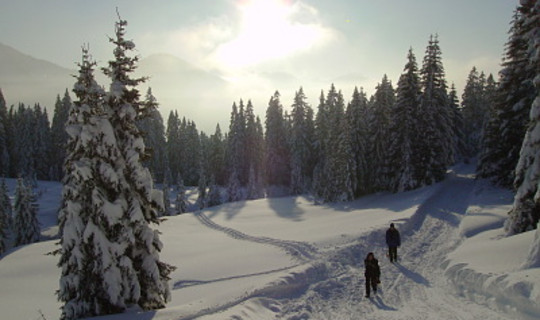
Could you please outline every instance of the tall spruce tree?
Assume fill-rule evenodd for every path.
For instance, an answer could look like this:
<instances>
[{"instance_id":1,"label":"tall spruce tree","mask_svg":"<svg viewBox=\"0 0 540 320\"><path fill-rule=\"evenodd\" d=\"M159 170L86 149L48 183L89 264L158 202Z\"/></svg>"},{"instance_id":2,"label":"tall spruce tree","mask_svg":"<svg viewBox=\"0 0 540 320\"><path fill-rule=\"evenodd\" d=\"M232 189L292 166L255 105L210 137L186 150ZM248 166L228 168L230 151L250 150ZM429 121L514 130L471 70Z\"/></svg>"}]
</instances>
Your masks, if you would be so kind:
<instances>
[{"instance_id":1,"label":"tall spruce tree","mask_svg":"<svg viewBox=\"0 0 540 320\"><path fill-rule=\"evenodd\" d=\"M51 127L51 143L49 155L51 164L50 177L51 180L60 181L62 180L63 174L62 169L65 157L66 150L65 150L68 138L65 128L72 102L67 89L62 100L58 94L55 105Z\"/></svg>"},{"instance_id":2,"label":"tall spruce tree","mask_svg":"<svg viewBox=\"0 0 540 320\"><path fill-rule=\"evenodd\" d=\"M169 163L168 158L165 134L165 127L160 113L158 109L159 105L150 88L148 88L143 104L145 105L144 112L136 123L143 135L147 154L143 163L150 171L156 181L164 181L165 170L169 169L164 167Z\"/></svg>"},{"instance_id":3,"label":"tall spruce tree","mask_svg":"<svg viewBox=\"0 0 540 320\"><path fill-rule=\"evenodd\" d=\"M169 167L172 177L176 177L181 175L180 160L180 156L182 152L180 138L180 122L179 117L177 111L171 111L169 115L167 123L166 138L166 146L168 162L169 162Z\"/></svg>"},{"instance_id":4,"label":"tall spruce tree","mask_svg":"<svg viewBox=\"0 0 540 320\"><path fill-rule=\"evenodd\" d=\"M175 202L176 213L181 214L187 212L188 208L187 196L186 195L186 189L183 180L180 176L178 176L176 182L177 180L177 194Z\"/></svg>"},{"instance_id":5,"label":"tall spruce tree","mask_svg":"<svg viewBox=\"0 0 540 320\"><path fill-rule=\"evenodd\" d=\"M517 165L523 140L528 126L530 109L537 91L533 83L535 75L534 67L530 64L529 53L528 36L533 26L526 23L528 7L520 6L514 15L509 32L509 39L505 47L501 71L499 73L499 81L494 104L495 112L490 120L491 124L487 133L499 142L493 146L489 144L484 145L483 156L478 169L480 176L492 179L496 184L511 188L515 178L515 169Z\"/></svg>"},{"instance_id":6,"label":"tall spruce tree","mask_svg":"<svg viewBox=\"0 0 540 320\"><path fill-rule=\"evenodd\" d=\"M540 179L538 172L540 165L540 136L539 132L540 120L540 30L540 18L540 2L533 0L523 0L519 11L523 14L524 29L530 30L521 36L527 40L527 49L530 67L534 70L534 82L536 94L531 106L530 121L521 149L519 161L516 170L516 178L514 184L517 190L512 208L505 226L509 235L518 233L533 229L538 229L538 223L540 219L539 208L540 190L538 186ZM526 266L540 266L540 234L537 230L536 236L527 261Z\"/></svg>"},{"instance_id":7,"label":"tall spruce tree","mask_svg":"<svg viewBox=\"0 0 540 320\"><path fill-rule=\"evenodd\" d=\"M420 119L422 120L419 124L420 134L417 138L424 144L419 149L419 162L425 166L425 170L416 178L423 185L428 185L440 181L444 178L447 166L453 162L452 155L454 155L451 116L444 70L442 62L441 53L437 36L431 36L426 50L420 75L422 92L420 103Z\"/></svg>"},{"instance_id":8,"label":"tall spruce tree","mask_svg":"<svg viewBox=\"0 0 540 320\"><path fill-rule=\"evenodd\" d=\"M290 153L289 146L287 142L287 127L286 120L283 113L283 108L280 99L280 94L276 91L270 99L266 113L266 133L265 135L266 159L265 163L266 167L266 181L269 186L283 187L288 188L290 185Z\"/></svg>"},{"instance_id":9,"label":"tall spruce tree","mask_svg":"<svg viewBox=\"0 0 540 320\"><path fill-rule=\"evenodd\" d=\"M60 288L58 292L58 299L63 302L61 319L75 319L119 312L123 311L128 305L136 302L132 296L134 291L140 290L133 264L127 253L128 246L123 236L127 229L123 212L126 202L118 197L122 192L122 181L113 168L120 157L115 134L103 104L104 91L96 82L93 75L95 63L91 62L87 47L83 49L82 61L79 65L79 73L73 90L76 96L73 106L70 110L66 128L68 139L64 169L62 200L59 216L59 223L61 232L60 247L61 256L58 264L61 269Z\"/></svg>"},{"instance_id":10,"label":"tall spruce tree","mask_svg":"<svg viewBox=\"0 0 540 320\"><path fill-rule=\"evenodd\" d=\"M169 275L173 267L159 260L159 253L163 247L157 231L152 229L151 224L159 224L158 212L163 208L162 195L160 191L154 189L152 176L148 169L142 167L142 158L145 153L145 146L141 133L135 125L140 116L146 113L146 105L140 101L140 96L137 86L146 80L143 78L133 78L132 75L137 66L138 58L128 56L128 53L134 50L135 46L133 42L125 38L125 29L128 21L119 18L115 30L115 37L109 39L115 46L113 53L114 57L103 70L111 82L106 102L111 113L111 120L120 152L119 160L114 168L123 179L122 188L118 200L126 202L122 212L123 220L127 228L125 235L126 251L137 274L138 287L133 290L130 298L142 308L146 310L162 308L170 298L170 290L168 285Z\"/></svg>"},{"instance_id":11,"label":"tall spruce tree","mask_svg":"<svg viewBox=\"0 0 540 320\"><path fill-rule=\"evenodd\" d=\"M370 186L371 191L380 191L389 189L391 173L390 172L388 151L390 146L390 114L395 101L395 93L391 82L385 74L382 80L377 87L371 104L370 119L370 138L369 145L370 161L369 165L371 174L370 177Z\"/></svg>"},{"instance_id":12,"label":"tall spruce tree","mask_svg":"<svg viewBox=\"0 0 540 320\"><path fill-rule=\"evenodd\" d=\"M311 108L306 101L306 97L301 87L295 95L291 113L291 132L290 137L291 163L291 194L302 194L308 191L311 183L312 170L311 165L312 151L313 141L314 137L310 131L309 117L313 115L309 111Z\"/></svg>"},{"instance_id":13,"label":"tall spruce tree","mask_svg":"<svg viewBox=\"0 0 540 320\"><path fill-rule=\"evenodd\" d=\"M347 131L350 136L351 142L351 150L357 167L352 171L356 174L356 185L355 196L360 196L369 192L369 181L368 142L369 138L368 105L367 97L362 88L359 90L355 87L351 100L347 107L346 113L347 125Z\"/></svg>"},{"instance_id":14,"label":"tall spruce tree","mask_svg":"<svg viewBox=\"0 0 540 320\"><path fill-rule=\"evenodd\" d=\"M34 113L34 123L33 146L33 166L35 170L35 179L40 180L48 180L50 179L49 175L51 171L50 165L51 165L49 156L50 156L49 150L51 149L51 137L49 121L46 109L42 109L39 104L36 104L33 111Z\"/></svg>"},{"instance_id":15,"label":"tall spruce tree","mask_svg":"<svg viewBox=\"0 0 540 320\"><path fill-rule=\"evenodd\" d=\"M40 235L40 230L39 223L37 219L38 207L37 200L30 185L27 185L22 178L18 178L15 191L13 227L15 235L15 246L33 243L39 241Z\"/></svg>"},{"instance_id":16,"label":"tall spruce tree","mask_svg":"<svg viewBox=\"0 0 540 320\"><path fill-rule=\"evenodd\" d=\"M418 161L419 149L420 145L418 142L418 120L420 117L420 94L421 96L420 82L416 60L411 48L407 57L408 61L398 82L396 103L391 112L390 131L390 146L388 154L390 161L390 171L392 175L390 189L395 192L402 192L420 187L422 184L418 177L422 175L424 168L422 163Z\"/></svg>"}]
</instances>

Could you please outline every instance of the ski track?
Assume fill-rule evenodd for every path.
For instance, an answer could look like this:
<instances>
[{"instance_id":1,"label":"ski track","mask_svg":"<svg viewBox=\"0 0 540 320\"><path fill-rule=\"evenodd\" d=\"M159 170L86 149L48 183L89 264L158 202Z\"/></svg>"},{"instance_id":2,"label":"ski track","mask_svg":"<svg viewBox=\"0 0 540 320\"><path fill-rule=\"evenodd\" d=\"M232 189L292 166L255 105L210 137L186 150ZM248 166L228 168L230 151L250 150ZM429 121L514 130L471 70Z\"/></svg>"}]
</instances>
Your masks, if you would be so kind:
<instances>
[{"instance_id":1,"label":"ski track","mask_svg":"<svg viewBox=\"0 0 540 320\"><path fill-rule=\"evenodd\" d=\"M453 289L448 283L441 265L447 255L458 246L461 240L457 228L468 207L468 198L475 185L473 176L462 176L449 173L447 179L441 183L439 189L419 207L411 219L400 227L403 242L398 251L398 263L392 264L387 260L384 239L386 228L363 235L354 242L328 250L322 251L307 243L252 236L215 223L199 211L195 216L205 226L224 233L235 239L276 246L284 250L304 264L310 264L304 276L294 274L284 283L254 292L237 300L201 313L189 319L194 319L201 315L213 314L233 307L252 298L262 298L270 305L277 319L295 320L322 319L342 320L349 319L389 320L396 319L404 320L433 319L477 320L483 319L502 320L514 319L499 310L493 310L457 296ZM381 267L381 283L378 294L369 299L364 297L363 259L369 250L375 252ZM188 281L177 285L181 287L201 284ZM245 320L241 313L230 319ZM284 288L292 287L299 288L292 293ZM450 196L449 190L455 191Z\"/></svg>"},{"instance_id":2,"label":"ski track","mask_svg":"<svg viewBox=\"0 0 540 320\"><path fill-rule=\"evenodd\" d=\"M316 256L318 251L316 247L304 242L284 240L265 237L252 236L231 228L220 225L214 222L201 212L199 210L195 215L200 222L205 226L220 232L222 232L235 239L248 241L256 243L275 246L286 251L289 254L297 259L301 262L307 262L312 260Z\"/></svg>"}]
</instances>

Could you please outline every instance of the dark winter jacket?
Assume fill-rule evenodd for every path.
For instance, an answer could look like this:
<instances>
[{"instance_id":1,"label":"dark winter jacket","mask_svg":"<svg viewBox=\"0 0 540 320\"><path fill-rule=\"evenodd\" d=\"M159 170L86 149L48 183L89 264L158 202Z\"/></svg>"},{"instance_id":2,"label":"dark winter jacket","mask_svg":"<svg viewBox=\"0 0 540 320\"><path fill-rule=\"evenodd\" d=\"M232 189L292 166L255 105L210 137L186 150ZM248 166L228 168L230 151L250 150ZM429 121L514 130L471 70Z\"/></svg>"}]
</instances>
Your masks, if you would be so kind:
<instances>
[{"instance_id":1,"label":"dark winter jacket","mask_svg":"<svg viewBox=\"0 0 540 320\"><path fill-rule=\"evenodd\" d=\"M389 247L397 247L401 245L400 235L398 230L394 228L389 228L386 233L386 242Z\"/></svg>"},{"instance_id":2,"label":"dark winter jacket","mask_svg":"<svg viewBox=\"0 0 540 320\"><path fill-rule=\"evenodd\" d=\"M364 260L365 270L365 277L368 278L372 278L374 277L378 279L380 276L380 270L377 259L373 258L372 260L367 260L369 259Z\"/></svg>"}]
</instances>

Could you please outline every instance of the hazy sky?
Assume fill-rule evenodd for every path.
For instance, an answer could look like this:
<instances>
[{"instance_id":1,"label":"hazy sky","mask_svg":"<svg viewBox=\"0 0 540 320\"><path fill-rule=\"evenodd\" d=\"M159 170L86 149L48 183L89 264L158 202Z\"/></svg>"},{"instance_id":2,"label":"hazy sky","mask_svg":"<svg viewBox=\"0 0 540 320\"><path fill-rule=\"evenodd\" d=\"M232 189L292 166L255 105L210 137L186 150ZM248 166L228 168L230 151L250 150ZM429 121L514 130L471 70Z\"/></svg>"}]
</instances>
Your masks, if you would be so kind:
<instances>
[{"instance_id":1,"label":"hazy sky","mask_svg":"<svg viewBox=\"0 0 540 320\"><path fill-rule=\"evenodd\" d=\"M281 92L283 105L288 107L296 90L302 85L310 103L316 107L321 89L326 91L333 82L349 101L354 86L362 87L371 95L384 73L396 84L405 63L408 49L412 47L420 65L430 34L438 33L448 82L455 82L460 92L472 66L494 75L498 72L510 22L517 0L305 0L225 0L161 1L135 0L113 1L55 0L0 0L0 42L33 56L73 69L80 58L80 45L88 42L94 58L102 65L112 57L112 47L106 37L113 34L117 6L122 17L128 21L127 37L133 39L142 58L155 53L167 53L179 57L200 68L218 75L230 82L235 89L221 104L222 114L229 114L232 101L252 99L258 114L263 116L269 98L276 89ZM173 101L160 101L165 112L170 108L182 108ZM214 122L229 119L210 119Z\"/></svg>"}]
</instances>

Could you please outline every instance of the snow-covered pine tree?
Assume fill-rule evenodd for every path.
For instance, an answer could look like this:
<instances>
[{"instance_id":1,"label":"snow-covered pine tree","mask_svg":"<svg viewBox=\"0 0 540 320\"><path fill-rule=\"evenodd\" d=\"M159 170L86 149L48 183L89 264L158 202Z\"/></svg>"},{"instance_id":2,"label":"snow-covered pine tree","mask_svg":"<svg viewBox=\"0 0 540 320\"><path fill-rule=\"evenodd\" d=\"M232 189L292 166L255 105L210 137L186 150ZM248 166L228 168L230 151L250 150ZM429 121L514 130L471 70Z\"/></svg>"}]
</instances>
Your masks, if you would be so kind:
<instances>
[{"instance_id":1,"label":"snow-covered pine tree","mask_svg":"<svg viewBox=\"0 0 540 320\"><path fill-rule=\"evenodd\" d=\"M167 123L166 138L166 144L167 156L169 163L169 167L172 177L177 177L181 175L180 164L181 145L180 140L180 122L179 117L177 111L171 111L169 115Z\"/></svg>"},{"instance_id":2,"label":"snow-covered pine tree","mask_svg":"<svg viewBox=\"0 0 540 320\"><path fill-rule=\"evenodd\" d=\"M452 83L448 96L449 106L450 110L450 114L452 118L452 122L453 126L452 129L453 143L455 152L454 159L456 162L464 157L466 148L465 145L464 127L464 123L463 116L459 107L459 103L456 89L454 84Z\"/></svg>"},{"instance_id":3,"label":"snow-covered pine tree","mask_svg":"<svg viewBox=\"0 0 540 320\"><path fill-rule=\"evenodd\" d=\"M40 235L40 227L37 218L38 207L37 200L30 186L27 185L22 178L18 178L15 192L14 209L13 230L15 234L15 246L33 243L39 241Z\"/></svg>"},{"instance_id":4,"label":"snow-covered pine tree","mask_svg":"<svg viewBox=\"0 0 540 320\"><path fill-rule=\"evenodd\" d=\"M145 145L141 134L136 125L136 120L145 113L146 105L139 100L140 96L137 86L146 80L143 78L133 78L132 75L137 66L138 58L128 56L128 53L134 50L135 44L125 38L125 29L127 25L127 21L120 18L115 27L115 37L109 39L115 46L113 51L114 59L109 61L107 68L103 68L104 74L110 78L110 91L107 96L106 101L110 114L110 120L117 138L117 144L120 151L120 156L114 169L122 180L122 189L118 199L126 202L122 214L123 220L126 226L125 240L126 250L138 278L138 290L133 290L129 299L145 310L162 308L170 298L170 291L168 283L170 272L175 268L159 260L159 253L164 245L160 242L158 231L152 229L150 225L159 223L158 212L163 209L162 193L154 188L151 173L142 166L142 158L145 153Z\"/></svg>"},{"instance_id":5,"label":"snow-covered pine tree","mask_svg":"<svg viewBox=\"0 0 540 320\"><path fill-rule=\"evenodd\" d=\"M513 205L505 225L508 234L511 235L533 229L538 229L538 223L540 219L539 209L540 190L538 187L540 180L540 175L537 170L540 166L540 136L539 132L540 122L540 27L537 26L540 24L540 5L539 1L531 0L522 0L520 10L524 16L524 24L531 29L523 36L527 39L529 58L530 63L535 73L534 84L537 91L536 96L532 103L530 115L530 123L524 139L521 150L518 164L516 168L516 178L514 184L517 189ZM526 264L530 266L540 264L540 250L538 242L540 238L537 234L534 244Z\"/></svg>"},{"instance_id":6,"label":"snow-covered pine tree","mask_svg":"<svg viewBox=\"0 0 540 320\"><path fill-rule=\"evenodd\" d=\"M90 61L88 49L83 47L82 61L79 65L79 73L73 90L76 98L70 111L66 127L68 139L64 169L62 200L59 216L61 255L58 265L61 269L60 287L58 293L58 299L63 302L61 319L68 320L120 312L130 304L135 303L132 291L139 291L140 287L131 261L126 252L128 246L123 237L127 228L124 219L123 212L126 202L119 197L123 189L121 176L116 174L114 167L120 156L114 132L103 104L104 91L96 82L93 75L95 63Z\"/></svg>"},{"instance_id":7,"label":"snow-covered pine tree","mask_svg":"<svg viewBox=\"0 0 540 320\"><path fill-rule=\"evenodd\" d=\"M225 142L219 124L217 124L214 134L210 136L208 161L209 163L209 175L214 177L214 182L218 185L222 185L222 186L226 184L225 155Z\"/></svg>"},{"instance_id":8,"label":"snow-covered pine tree","mask_svg":"<svg viewBox=\"0 0 540 320\"><path fill-rule=\"evenodd\" d=\"M14 110L10 120L13 125L12 138L13 138L11 150L12 150L10 162L12 165L12 171L10 175L13 176L22 177L30 181L35 178L34 157L34 144L35 124L34 113L31 108L27 108L24 104L20 103L18 106L17 110Z\"/></svg>"},{"instance_id":9,"label":"snow-covered pine tree","mask_svg":"<svg viewBox=\"0 0 540 320\"><path fill-rule=\"evenodd\" d=\"M392 175L390 189L395 192L401 192L417 188L423 185L418 179L424 169L424 167L417 157L420 152L418 141L418 124L421 92L420 87L420 82L416 60L411 48L408 53L407 57L408 61L405 66L404 71L400 77L398 82L396 102L392 109L390 116L390 146L388 154L390 161L390 171Z\"/></svg>"},{"instance_id":10,"label":"snow-covered pine tree","mask_svg":"<svg viewBox=\"0 0 540 320\"><path fill-rule=\"evenodd\" d=\"M63 176L62 169L65 157L66 147L68 136L65 128L72 102L67 89L62 100L58 94L55 105L51 127L51 144L49 152L50 163L50 180L61 181Z\"/></svg>"},{"instance_id":11,"label":"snow-covered pine tree","mask_svg":"<svg viewBox=\"0 0 540 320\"><path fill-rule=\"evenodd\" d=\"M180 154L181 164L180 162L182 176L186 184L190 186L194 186L198 185L200 177L201 149L202 147L199 133L194 121L187 121L185 126L180 126L186 130L181 130L181 139L183 140Z\"/></svg>"},{"instance_id":12,"label":"snow-covered pine tree","mask_svg":"<svg viewBox=\"0 0 540 320\"><path fill-rule=\"evenodd\" d=\"M233 202L243 200L243 197L242 190L238 176L238 172L236 167L233 167L229 177L227 188L227 192L228 200L229 202Z\"/></svg>"},{"instance_id":13,"label":"snow-covered pine tree","mask_svg":"<svg viewBox=\"0 0 540 320\"><path fill-rule=\"evenodd\" d=\"M525 23L527 10L526 6L520 6L515 13L509 32L509 39L505 47L501 71L499 73L499 81L495 101L495 117L492 121L497 127L492 127L489 134L495 136L499 143L493 148L486 146L487 150L481 150L484 155L483 160L479 165L478 173L483 177L490 178L497 184L511 188L515 178L515 169L520 157L520 151L529 121L530 108L537 92L533 84L535 73L534 67L529 63L528 34L533 26Z\"/></svg>"},{"instance_id":14,"label":"snow-covered pine tree","mask_svg":"<svg viewBox=\"0 0 540 320\"><path fill-rule=\"evenodd\" d=\"M347 131L350 136L351 142L351 150L354 156L354 160L356 164L354 171L356 174L356 185L355 196L360 196L369 192L368 186L369 188L368 145L369 134L368 111L368 100L362 88L359 89L355 87L351 100L347 107L346 113L347 125Z\"/></svg>"},{"instance_id":15,"label":"snow-covered pine tree","mask_svg":"<svg viewBox=\"0 0 540 320\"><path fill-rule=\"evenodd\" d=\"M341 91L336 91L333 84L327 95L325 103L328 109L328 124L330 128L326 153L325 174L328 178L328 182L323 200L327 202L344 201L348 201L353 199L356 186L356 165L352 151L350 136L347 130L347 121L345 117L345 104Z\"/></svg>"},{"instance_id":16,"label":"snow-covered pine tree","mask_svg":"<svg viewBox=\"0 0 540 320\"><path fill-rule=\"evenodd\" d=\"M319 98L319 103L315 120L314 135L315 139L314 144L314 152L316 161L313 170L313 174L312 189L315 196L320 199L324 198L328 181L325 170L327 160L326 158L328 153L327 150L329 143L328 139L330 130L328 123L329 121L329 114L328 107L325 102L325 96L323 91L321 89L321 94Z\"/></svg>"},{"instance_id":17,"label":"snow-covered pine tree","mask_svg":"<svg viewBox=\"0 0 540 320\"><path fill-rule=\"evenodd\" d=\"M163 202L163 208L162 215L165 216L169 216L170 214L171 205L170 198L170 183L169 181L165 176L162 184Z\"/></svg>"},{"instance_id":18,"label":"snow-covered pine tree","mask_svg":"<svg viewBox=\"0 0 540 320\"><path fill-rule=\"evenodd\" d=\"M0 255L2 255L8 247L8 239L10 235L11 223L11 217L12 209L11 204L8 193L8 189L4 178L2 178L2 182L0 185Z\"/></svg>"},{"instance_id":19,"label":"snow-covered pine tree","mask_svg":"<svg viewBox=\"0 0 540 320\"><path fill-rule=\"evenodd\" d=\"M266 159L265 163L266 167L266 181L269 186L273 186L279 188L288 188L290 185L290 150L287 141L287 127L285 118L283 112L283 108L280 101L280 95L277 90L270 99L266 113L266 124L265 145L266 151L265 153Z\"/></svg>"},{"instance_id":20,"label":"snow-covered pine tree","mask_svg":"<svg viewBox=\"0 0 540 320\"><path fill-rule=\"evenodd\" d=\"M7 125L8 120L8 116L6 102L3 95L1 88L0 89L0 175L4 177L8 175L9 171L10 164L9 162L10 158L9 153L9 147L8 136L9 131Z\"/></svg>"},{"instance_id":21,"label":"snow-covered pine tree","mask_svg":"<svg viewBox=\"0 0 540 320\"><path fill-rule=\"evenodd\" d=\"M418 126L420 134L418 138L423 145L420 149L419 162L425 166L425 171L417 178L421 185L428 185L440 181L444 178L447 166L453 162L452 156L455 152L452 150L453 146L452 127L450 109L448 99L444 68L442 62L441 53L437 36L431 36L428 44L420 73L422 91L420 107L420 117L421 121Z\"/></svg>"},{"instance_id":22,"label":"snow-covered pine tree","mask_svg":"<svg viewBox=\"0 0 540 320\"><path fill-rule=\"evenodd\" d=\"M176 213L181 214L187 212L187 202L186 189L182 178L178 175L176 180L177 182L177 194L175 202Z\"/></svg>"},{"instance_id":23,"label":"snow-covered pine tree","mask_svg":"<svg viewBox=\"0 0 540 320\"><path fill-rule=\"evenodd\" d=\"M473 67L468 76L462 97L461 108L465 126L465 132L467 151L467 157L475 157L479 151L481 143L483 129L489 117L489 106L485 98L486 80L483 72L479 73L476 67Z\"/></svg>"},{"instance_id":24,"label":"snow-covered pine tree","mask_svg":"<svg viewBox=\"0 0 540 320\"><path fill-rule=\"evenodd\" d=\"M261 181L259 181L258 177L262 177L264 154L264 141L263 132L259 118L255 116L253 106L251 100L248 100L245 111L245 141L244 146L245 162L247 173L247 183L249 186L251 175L251 168L253 167L253 172L255 180L252 181L255 188L253 196L260 198L263 193L259 186Z\"/></svg>"},{"instance_id":25,"label":"snow-covered pine tree","mask_svg":"<svg viewBox=\"0 0 540 320\"><path fill-rule=\"evenodd\" d=\"M391 110L395 102L395 93L391 82L385 74L381 82L377 87L370 110L370 127L369 156L370 178L370 190L377 191L388 190L390 183L389 160L388 151L390 147L390 116Z\"/></svg>"},{"instance_id":26,"label":"snow-covered pine tree","mask_svg":"<svg viewBox=\"0 0 540 320\"><path fill-rule=\"evenodd\" d=\"M156 181L164 181L165 177L164 176L166 170L165 166L168 165L166 140L165 139L165 127L160 113L158 109L159 106L157 100L152 93L151 88L148 88L143 104L145 105L144 112L136 123L139 129L143 134L146 150L148 154L143 164L148 167L153 176Z\"/></svg>"},{"instance_id":27,"label":"snow-covered pine tree","mask_svg":"<svg viewBox=\"0 0 540 320\"><path fill-rule=\"evenodd\" d=\"M198 188L197 186L198 192L197 205L199 209L205 209L208 205L208 187L207 168L207 157L205 153L201 147L200 153L201 153L199 166L199 177Z\"/></svg>"},{"instance_id":28,"label":"snow-covered pine tree","mask_svg":"<svg viewBox=\"0 0 540 320\"><path fill-rule=\"evenodd\" d=\"M240 100L239 104L233 103L230 120L227 147L227 167L228 183L230 186L233 171L235 171L237 176L238 182L240 186L247 182L247 171L245 174L245 181L242 180L244 174L244 170L246 166L246 160L245 156L246 148L246 126L243 101Z\"/></svg>"},{"instance_id":29,"label":"snow-covered pine tree","mask_svg":"<svg viewBox=\"0 0 540 320\"><path fill-rule=\"evenodd\" d=\"M307 192L311 183L312 170L311 163L313 148L313 141L314 137L311 134L309 124L311 114L308 114L310 107L306 101L306 97L301 87L295 94L294 100L291 113L291 132L289 140L291 153L291 193L297 195Z\"/></svg>"},{"instance_id":30,"label":"snow-covered pine tree","mask_svg":"<svg viewBox=\"0 0 540 320\"><path fill-rule=\"evenodd\" d=\"M50 126L46 109L41 109L40 105L36 104L34 108L34 126L33 145L34 143L33 152L33 159L35 171L36 185L38 180L50 180L49 174L51 170L49 157L51 145L51 139Z\"/></svg>"},{"instance_id":31,"label":"snow-covered pine tree","mask_svg":"<svg viewBox=\"0 0 540 320\"><path fill-rule=\"evenodd\" d=\"M222 199L221 194L220 187L216 184L214 176L211 176L210 181L208 195L208 207L216 206L222 204Z\"/></svg>"}]
</instances>

